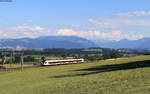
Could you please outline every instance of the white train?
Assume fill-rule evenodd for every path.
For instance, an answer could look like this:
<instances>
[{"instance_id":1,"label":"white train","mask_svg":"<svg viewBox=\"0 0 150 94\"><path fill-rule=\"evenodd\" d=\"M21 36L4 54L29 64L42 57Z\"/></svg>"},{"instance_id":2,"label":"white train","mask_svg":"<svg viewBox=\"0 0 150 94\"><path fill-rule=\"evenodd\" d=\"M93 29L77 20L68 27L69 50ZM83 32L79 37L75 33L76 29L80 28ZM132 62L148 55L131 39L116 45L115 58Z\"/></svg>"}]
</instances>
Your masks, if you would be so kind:
<instances>
[{"instance_id":1,"label":"white train","mask_svg":"<svg viewBox=\"0 0 150 94\"><path fill-rule=\"evenodd\" d=\"M43 66L54 65L59 65L72 64L83 63L84 61L84 59L62 59L60 60L47 60L41 61L41 63Z\"/></svg>"}]
</instances>

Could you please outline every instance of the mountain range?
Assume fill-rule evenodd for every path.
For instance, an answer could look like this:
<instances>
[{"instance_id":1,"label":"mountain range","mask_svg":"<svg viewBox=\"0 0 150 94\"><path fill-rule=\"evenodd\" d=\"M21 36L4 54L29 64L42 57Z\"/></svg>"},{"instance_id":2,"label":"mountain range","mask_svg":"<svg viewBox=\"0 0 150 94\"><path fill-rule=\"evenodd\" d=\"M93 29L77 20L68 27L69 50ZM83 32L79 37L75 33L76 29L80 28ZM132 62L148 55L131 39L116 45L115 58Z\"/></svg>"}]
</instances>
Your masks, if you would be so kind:
<instances>
[{"instance_id":1,"label":"mountain range","mask_svg":"<svg viewBox=\"0 0 150 94\"><path fill-rule=\"evenodd\" d=\"M33 38L28 38L12 39L0 39L0 47L3 48L26 48L30 49L37 48L64 48L68 49L73 48L83 48L96 47L97 45L93 42L89 40L79 37L73 36L41 36L43 37Z\"/></svg>"},{"instance_id":2,"label":"mountain range","mask_svg":"<svg viewBox=\"0 0 150 94\"><path fill-rule=\"evenodd\" d=\"M27 38L11 39L0 39L0 48L24 48L28 49L41 48L64 48L68 49L73 48L87 48L94 47L111 48L115 48L115 49L119 48L123 48L138 49L144 49L149 50L150 48L150 43L149 45L150 39L150 38L144 38L137 40L129 40L125 39L118 41L93 41L83 38L75 36L40 36L42 37L34 38Z\"/></svg>"},{"instance_id":3,"label":"mountain range","mask_svg":"<svg viewBox=\"0 0 150 94\"><path fill-rule=\"evenodd\" d=\"M103 42L100 42L96 44L100 46L100 47L109 48L115 48L115 49L119 48L123 48L138 49L144 49L149 50L150 48L150 43L149 45L150 41L150 38L141 38L143 39L135 40L129 40L125 39L118 41Z\"/></svg>"}]
</instances>

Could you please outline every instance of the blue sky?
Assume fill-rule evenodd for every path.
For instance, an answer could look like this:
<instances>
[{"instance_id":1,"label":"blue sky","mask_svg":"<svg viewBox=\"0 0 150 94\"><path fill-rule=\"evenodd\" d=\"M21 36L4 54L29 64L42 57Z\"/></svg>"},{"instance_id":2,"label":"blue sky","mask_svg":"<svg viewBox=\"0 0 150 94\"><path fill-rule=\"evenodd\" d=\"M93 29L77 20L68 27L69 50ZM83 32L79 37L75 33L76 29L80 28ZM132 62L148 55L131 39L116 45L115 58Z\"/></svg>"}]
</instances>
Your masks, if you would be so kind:
<instances>
[{"instance_id":1,"label":"blue sky","mask_svg":"<svg viewBox=\"0 0 150 94\"><path fill-rule=\"evenodd\" d=\"M112 40L120 40L126 38L132 40L133 40L145 37L150 37L150 23L149 25L150 17L150 0L14 0L11 2L0 2L0 30L1 38L6 38L13 37L11 38L30 37L35 37L49 35L73 35L88 38L86 39L97 40L107 39Z\"/></svg>"}]
</instances>

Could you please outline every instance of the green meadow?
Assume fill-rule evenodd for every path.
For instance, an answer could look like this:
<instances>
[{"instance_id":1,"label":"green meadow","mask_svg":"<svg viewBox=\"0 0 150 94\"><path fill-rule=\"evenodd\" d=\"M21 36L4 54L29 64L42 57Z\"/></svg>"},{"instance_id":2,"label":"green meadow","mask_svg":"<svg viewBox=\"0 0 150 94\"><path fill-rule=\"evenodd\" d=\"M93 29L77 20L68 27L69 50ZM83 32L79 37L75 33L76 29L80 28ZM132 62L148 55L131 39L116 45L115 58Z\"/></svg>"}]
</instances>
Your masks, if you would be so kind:
<instances>
[{"instance_id":1,"label":"green meadow","mask_svg":"<svg viewBox=\"0 0 150 94\"><path fill-rule=\"evenodd\" d=\"M113 59L91 62L80 64L67 65L59 66L53 66L40 68L24 70L25 71L5 72L1 72L0 75L0 94L150 94L150 56L146 55L148 56L140 56L124 58Z\"/></svg>"}]
</instances>

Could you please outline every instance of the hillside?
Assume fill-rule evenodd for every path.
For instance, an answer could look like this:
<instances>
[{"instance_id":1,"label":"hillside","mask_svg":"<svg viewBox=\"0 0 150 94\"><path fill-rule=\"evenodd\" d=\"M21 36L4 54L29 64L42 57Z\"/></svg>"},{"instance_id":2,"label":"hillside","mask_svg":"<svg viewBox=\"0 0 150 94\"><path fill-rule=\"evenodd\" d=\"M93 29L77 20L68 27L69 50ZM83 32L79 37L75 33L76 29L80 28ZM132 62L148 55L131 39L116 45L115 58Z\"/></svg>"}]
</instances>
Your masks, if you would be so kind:
<instances>
[{"instance_id":1,"label":"hillside","mask_svg":"<svg viewBox=\"0 0 150 94\"><path fill-rule=\"evenodd\" d=\"M31 38L27 38L13 39L0 39L0 47L3 48L29 48L29 49L36 48L67 48L65 49L74 48L84 48L93 47L97 47L97 45L93 42L89 40L79 37L73 36L42 36L44 37L33 38L35 39Z\"/></svg>"},{"instance_id":2,"label":"hillside","mask_svg":"<svg viewBox=\"0 0 150 94\"><path fill-rule=\"evenodd\" d=\"M105 42L101 42L97 43L99 46L107 48L123 48L138 49L150 49L150 44L147 44L150 42L150 38L141 38L143 39L135 40L129 40L125 39L118 41Z\"/></svg>"},{"instance_id":3,"label":"hillside","mask_svg":"<svg viewBox=\"0 0 150 94\"><path fill-rule=\"evenodd\" d=\"M33 69L27 70L20 72L21 71L16 72L0 73L0 94L149 94L150 88L150 60L149 56L136 56L138 57L121 58L115 59L117 60L112 59L101 61L93 62L89 63L72 65L60 66L56 66L44 68Z\"/></svg>"}]
</instances>

